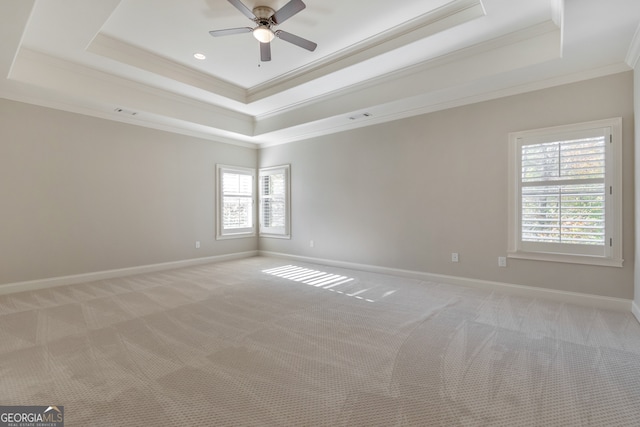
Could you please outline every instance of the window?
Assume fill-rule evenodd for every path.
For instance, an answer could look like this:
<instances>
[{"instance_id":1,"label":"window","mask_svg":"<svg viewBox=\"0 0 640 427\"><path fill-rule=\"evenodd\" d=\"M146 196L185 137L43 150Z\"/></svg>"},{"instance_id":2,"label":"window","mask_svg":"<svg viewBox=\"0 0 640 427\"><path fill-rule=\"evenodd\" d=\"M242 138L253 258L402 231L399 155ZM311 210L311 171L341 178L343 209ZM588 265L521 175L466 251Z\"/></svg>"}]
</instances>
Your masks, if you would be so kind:
<instances>
[{"instance_id":1,"label":"window","mask_svg":"<svg viewBox=\"0 0 640 427\"><path fill-rule=\"evenodd\" d=\"M289 165L281 166L260 169L259 176L259 203L260 235L268 237L290 238L290 206L289 173L290 169Z\"/></svg>"},{"instance_id":2,"label":"window","mask_svg":"<svg viewBox=\"0 0 640 427\"><path fill-rule=\"evenodd\" d=\"M578 124L509 134L509 257L552 261L615 266L622 266L621 193L621 118Z\"/></svg>"},{"instance_id":3,"label":"window","mask_svg":"<svg viewBox=\"0 0 640 427\"><path fill-rule=\"evenodd\" d=\"M217 165L217 198L218 204L217 239L251 236L255 235L254 220L254 183L255 173L253 169L229 166Z\"/></svg>"}]
</instances>

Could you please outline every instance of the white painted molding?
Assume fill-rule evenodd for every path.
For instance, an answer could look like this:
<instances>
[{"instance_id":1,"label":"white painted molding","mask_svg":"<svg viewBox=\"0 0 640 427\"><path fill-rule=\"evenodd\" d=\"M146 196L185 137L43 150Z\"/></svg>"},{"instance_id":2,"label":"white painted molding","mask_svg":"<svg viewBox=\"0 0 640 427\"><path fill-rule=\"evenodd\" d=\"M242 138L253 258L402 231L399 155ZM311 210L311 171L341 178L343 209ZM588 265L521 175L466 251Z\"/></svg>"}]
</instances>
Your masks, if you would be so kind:
<instances>
[{"instance_id":1,"label":"white painted molding","mask_svg":"<svg viewBox=\"0 0 640 427\"><path fill-rule=\"evenodd\" d=\"M347 47L310 64L291 71L267 82L251 88L248 94L249 103L264 99L302 84L308 83L314 80L349 67L364 63L368 60L419 40L481 17L486 15L482 2L478 0L452 0L444 5L371 37L363 41Z\"/></svg>"},{"instance_id":2,"label":"white painted molding","mask_svg":"<svg viewBox=\"0 0 640 427\"><path fill-rule=\"evenodd\" d=\"M625 61L631 68L635 68L638 63L640 59L640 24L639 24L628 49Z\"/></svg>"},{"instance_id":3,"label":"white painted molding","mask_svg":"<svg viewBox=\"0 0 640 427\"><path fill-rule=\"evenodd\" d=\"M27 291L31 291L60 286L90 282L127 276L138 274L148 273L205 264L232 260L252 257L258 255L258 251L242 252L222 255L184 260L126 268L102 271L90 273L36 280L12 283L0 285L0 295Z\"/></svg>"},{"instance_id":4,"label":"white painted molding","mask_svg":"<svg viewBox=\"0 0 640 427\"><path fill-rule=\"evenodd\" d=\"M133 117L128 115L117 115L112 111L86 106L78 106L68 101L63 101L63 97L55 98L43 92L22 86L19 90L7 87L5 81L5 87L0 88L0 97L10 100L68 112L142 127L202 139L209 141L259 150L258 144L248 141L251 137L247 137L237 134L232 138L219 135L222 131L202 125L198 126L181 121L164 118L164 121L160 121L146 114Z\"/></svg>"},{"instance_id":5,"label":"white painted molding","mask_svg":"<svg viewBox=\"0 0 640 427\"><path fill-rule=\"evenodd\" d=\"M560 58L560 31L552 21L548 20L522 29L427 59L409 66L374 77L356 82L339 89L308 98L301 102L291 104L259 114L255 117L258 122L271 120L286 114L295 114L302 108L308 108L324 102L340 99L336 105L341 105L344 101L344 96L348 98L368 93L385 85L392 85L397 86L399 82L406 83L407 79L415 79L416 85L412 96L416 95L418 89L423 87L422 80L428 79L426 74L447 67L441 74L428 77L432 78L446 76L462 66L465 71L472 71L488 60L484 55L490 55L493 62L497 58L512 58L515 52L528 51L527 58L518 63L518 69L525 62L529 65ZM428 86L431 90L444 88L441 83L431 82ZM257 126L256 134L264 133ZM478 75L473 73L473 80L478 79ZM354 111L350 111L340 114L345 116ZM370 106L369 98L365 103ZM504 68L500 68L499 72L504 72Z\"/></svg>"},{"instance_id":6,"label":"white painted molding","mask_svg":"<svg viewBox=\"0 0 640 427\"><path fill-rule=\"evenodd\" d=\"M639 308L635 301L632 301L631 304L631 309L632 313L638 321L639 323L640 321L640 306Z\"/></svg>"},{"instance_id":7,"label":"white painted molding","mask_svg":"<svg viewBox=\"0 0 640 427\"><path fill-rule=\"evenodd\" d=\"M551 14L552 20L560 29L561 34L560 39L560 54L562 58L564 51L564 14L565 10L564 5L564 0L551 0Z\"/></svg>"},{"instance_id":8,"label":"white painted molding","mask_svg":"<svg viewBox=\"0 0 640 427\"><path fill-rule=\"evenodd\" d=\"M175 62L166 58L102 33L98 33L89 45L86 50L95 54L157 74L182 83L243 103L247 104L247 94L245 89L189 67Z\"/></svg>"},{"instance_id":9,"label":"white painted molding","mask_svg":"<svg viewBox=\"0 0 640 427\"><path fill-rule=\"evenodd\" d=\"M562 28L564 21L564 0L551 0L551 14L553 22L560 28Z\"/></svg>"},{"instance_id":10,"label":"white painted molding","mask_svg":"<svg viewBox=\"0 0 640 427\"><path fill-rule=\"evenodd\" d=\"M139 274L156 272L192 266L260 256L268 256L310 263L410 278L420 280L471 287L529 297L549 299L562 302L618 311L630 311L640 323L640 308L631 300L527 286L444 275L341 261L257 250L214 256L111 270L75 275L12 283L0 285L0 295L22 292L75 284L85 283Z\"/></svg>"},{"instance_id":11,"label":"white painted molding","mask_svg":"<svg viewBox=\"0 0 640 427\"><path fill-rule=\"evenodd\" d=\"M23 47L16 59L8 80L19 83L38 87L42 90L51 89L64 93L66 98L85 99L100 99L99 103L104 106L106 111L112 111L116 107L123 107L129 110L141 112L135 118L143 116L150 118L169 117L178 123L190 123L210 128L216 128L226 134L232 135L239 134L250 138L254 132L253 117L247 114L143 83L137 82L80 64Z\"/></svg>"},{"instance_id":12,"label":"white painted molding","mask_svg":"<svg viewBox=\"0 0 640 427\"><path fill-rule=\"evenodd\" d=\"M340 122L336 125L327 126L321 129L312 129L306 132L299 132L295 136L287 137L279 135L277 141L258 141L260 149L303 141L312 138L362 127L374 125L449 109L531 92L602 77L629 71L628 65L622 62L595 69L570 74L539 81L535 81L499 89L494 89L487 91L480 91L472 95L454 95L443 101L433 102L427 97L417 96L409 100L403 100L406 104L390 113L381 112L380 107L371 108L366 110L375 114L371 120L353 121L349 123Z\"/></svg>"},{"instance_id":13,"label":"white painted molding","mask_svg":"<svg viewBox=\"0 0 640 427\"><path fill-rule=\"evenodd\" d=\"M248 89L230 83L173 61L100 32L94 38L86 49L92 53L157 74L244 104L249 104L271 96L353 64L368 60L377 55L411 43L426 37L481 17L485 15L484 8L480 0L452 0L446 4L404 23L342 50L332 55L328 55L306 66L297 68L277 78Z\"/></svg>"},{"instance_id":14,"label":"white painted molding","mask_svg":"<svg viewBox=\"0 0 640 427\"><path fill-rule=\"evenodd\" d=\"M555 301L604 309L628 312L632 310L632 300L601 296L583 293L571 292L521 285L475 279L392 268L333 260L309 257L266 251L259 251L259 255L282 258L297 261L351 269L410 278L419 280L450 284L500 292L515 295L553 300ZM640 320L640 309L633 313Z\"/></svg>"}]
</instances>

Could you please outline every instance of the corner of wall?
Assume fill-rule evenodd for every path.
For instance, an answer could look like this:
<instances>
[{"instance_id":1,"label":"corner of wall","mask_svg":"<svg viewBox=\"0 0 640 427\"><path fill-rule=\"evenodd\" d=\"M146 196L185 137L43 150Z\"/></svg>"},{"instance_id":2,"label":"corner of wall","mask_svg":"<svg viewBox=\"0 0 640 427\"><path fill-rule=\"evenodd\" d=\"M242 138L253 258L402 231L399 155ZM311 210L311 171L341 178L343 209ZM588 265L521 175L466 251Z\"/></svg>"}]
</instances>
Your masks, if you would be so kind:
<instances>
[{"instance_id":1,"label":"corner of wall","mask_svg":"<svg viewBox=\"0 0 640 427\"><path fill-rule=\"evenodd\" d=\"M640 321L640 308L636 302L637 301L632 301L632 313L638 321L639 323Z\"/></svg>"},{"instance_id":2,"label":"corner of wall","mask_svg":"<svg viewBox=\"0 0 640 427\"><path fill-rule=\"evenodd\" d=\"M640 228L640 174L638 171L640 164L640 61L637 60L640 56L640 26L639 26L629 52L635 51L633 60L634 70L634 127L635 131L634 142L634 173L635 171L634 186L635 210L634 216L635 236L634 281L633 313L640 322ZM633 49L634 45L637 49ZM627 58L629 61L629 54Z\"/></svg>"}]
</instances>

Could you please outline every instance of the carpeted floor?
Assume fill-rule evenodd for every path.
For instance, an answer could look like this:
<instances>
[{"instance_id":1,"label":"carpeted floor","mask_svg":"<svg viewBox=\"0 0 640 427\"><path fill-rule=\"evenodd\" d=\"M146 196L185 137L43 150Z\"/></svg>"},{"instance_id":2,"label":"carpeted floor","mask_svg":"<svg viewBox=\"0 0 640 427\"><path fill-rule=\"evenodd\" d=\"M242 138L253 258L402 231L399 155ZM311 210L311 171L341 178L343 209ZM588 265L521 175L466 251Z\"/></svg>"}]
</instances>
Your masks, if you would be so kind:
<instances>
[{"instance_id":1,"label":"carpeted floor","mask_svg":"<svg viewBox=\"0 0 640 427\"><path fill-rule=\"evenodd\" d=\"M334 268L297 264L273 258L254 258L11 295L0 296L0 405L64 405L66 426L564 426L640 426L640 324L628 313L614 312L452 286Z\"/></svg>"}]
</instances>

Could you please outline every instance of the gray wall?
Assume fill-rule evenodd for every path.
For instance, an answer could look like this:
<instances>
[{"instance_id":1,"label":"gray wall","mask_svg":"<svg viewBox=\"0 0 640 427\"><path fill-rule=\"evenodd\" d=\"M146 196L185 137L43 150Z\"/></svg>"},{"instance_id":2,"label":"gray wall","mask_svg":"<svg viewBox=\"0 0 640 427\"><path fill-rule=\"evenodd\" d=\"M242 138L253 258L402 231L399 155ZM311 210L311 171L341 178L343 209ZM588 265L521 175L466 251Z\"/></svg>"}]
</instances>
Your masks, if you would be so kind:
<instances>
[{"instance_id":1,"label":"gray wall","mask_svg":"<svg viewBox=\"0 0 640 427\"><path fill-rule=\"evenodd\" d=\"M633 299L634 276L633 72L616 75L472 105L299 142L260 150L260 166L292 164L292 240L260 238L260 249L298 255ZM258 151L0 99L0 284L55 277L255 250L258 246L257 238L215 241L214 176L216 163L253 167L258 163ZM624 268L598 267L510 259L507 269L497 268L497 258L506 252L507 136L509 132L618 116L623 117L624 157ZM460 252L460 263L450 263L450 253ZM202 241L202 249L194 249L195 240ZM640 295L640 277L635 283Z\"/></svg>"},{"instance_id":2,"label":"gray wall","mask_svg":"<svg viewBox=\"0 0 640 427\"><path fill-rule=\"evenodd\" d=\"M220 163L251 167L257 166L257 150L223 144L0 99L0 284L123 268L253 250L257 249L257 238L215 241L214 190L215 164ZM201 249L195 250L195 240L201 240Z\"/></svg>"},{"instance_id":3,"label":"gray wall","mask_svg":"<svg viewBox=\"0 0 640 427\"><path fill-rule=\"evenodd\" d=\"M634 235L633 204L633 72L620 74L457 108L295 143L266 148L260 151L261 167L290 163L292 179L292 240L260 239L261 250L358 263L630 299L633 295ZM581 122L619 116L623 117L624 231L624 268L603 267L509 259L507 268L497 268L497 257L505 255L507 243L507 137L508 132ZM460 263L451 263L451 252L460 252ZM315 247L310 249L309 241L314 239Z\"/></svg>"}]
</instances>

